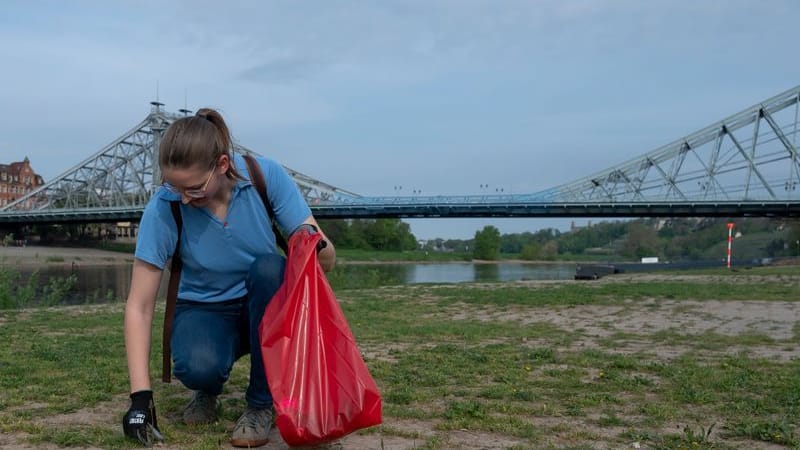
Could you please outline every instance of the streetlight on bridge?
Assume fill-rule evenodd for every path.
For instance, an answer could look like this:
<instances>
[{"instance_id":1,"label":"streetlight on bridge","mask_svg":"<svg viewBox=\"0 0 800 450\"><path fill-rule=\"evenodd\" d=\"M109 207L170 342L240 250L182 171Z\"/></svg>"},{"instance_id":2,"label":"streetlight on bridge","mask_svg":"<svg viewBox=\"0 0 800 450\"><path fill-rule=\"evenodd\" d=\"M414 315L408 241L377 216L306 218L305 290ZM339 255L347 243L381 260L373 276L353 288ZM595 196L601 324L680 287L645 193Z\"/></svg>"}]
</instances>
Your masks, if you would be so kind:
<instances>
[{"instance_id":1,"label":"streetlight on bridge","mask_svg":"<svg viewBox=\"0 0 800 450\"><path fill-rule=\"evenodd\" d=\"M787 181L785 184L785 190L788 192L786 193L796 190L797 181Z\"/></svg>"}]
</instances>

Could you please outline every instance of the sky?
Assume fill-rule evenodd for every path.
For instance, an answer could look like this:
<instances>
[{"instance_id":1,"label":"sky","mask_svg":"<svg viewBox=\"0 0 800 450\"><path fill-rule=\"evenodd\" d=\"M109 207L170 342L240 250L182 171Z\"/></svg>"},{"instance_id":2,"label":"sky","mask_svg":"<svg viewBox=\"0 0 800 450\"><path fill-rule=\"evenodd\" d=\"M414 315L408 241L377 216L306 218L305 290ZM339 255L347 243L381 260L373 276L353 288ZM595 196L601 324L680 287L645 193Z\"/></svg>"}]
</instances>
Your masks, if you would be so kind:
<instances>
[{"instance_id":1,"label":"sky","mask_svg":"<svg viewBox=\"0 0 800 450\"><path fill-rule=\"evenodd\" d=\"M0 11L0 163L30 158L33 168L47 180L62 174L132 128L150 112L149 102L158 99L170 111L215 107L223 113L236 141L291 168L328 183L364 195L458 195L502 192L514 194L534 193L576 180L640 155L800 84L800 58L796 57L800 3L793 0L740 1L572 0L190 1L3 1ZM504 233L569 228L571 219L409 219L417 238L470 238L487 223Z\"/></svg>"}]
</instances>

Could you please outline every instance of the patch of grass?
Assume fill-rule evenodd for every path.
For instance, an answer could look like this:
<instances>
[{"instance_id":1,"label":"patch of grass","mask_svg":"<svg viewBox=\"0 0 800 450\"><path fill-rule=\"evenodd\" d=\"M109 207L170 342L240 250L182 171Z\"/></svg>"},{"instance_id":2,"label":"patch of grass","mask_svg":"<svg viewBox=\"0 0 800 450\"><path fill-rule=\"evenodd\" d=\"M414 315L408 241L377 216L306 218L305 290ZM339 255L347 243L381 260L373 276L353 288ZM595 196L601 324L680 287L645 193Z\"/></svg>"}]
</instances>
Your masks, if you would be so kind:
<instances>
[{"instance_id":1,"label":"patch of grass","mask_svg":"<svg viewBox=\"0 0 800 450\"><path fill-rule=\"evenodd\" d=\"M800 430L796 423L789 423L785 419L778 421L768 421L736 422L732 423L727 426L727 431L731 436L742 437L764 442L770 442L790 446L800 446Z\"/></svg>"},{"instance_id":2,"label":"patch of grass","mask_svg":"<svg viewBox=\"0 0 800 450\"><path fill-rule=\"evenodd\" d=\"M794 276L798 276L798 266L794 265L788 265L786 266L768 266L748 267L746 274L752 276L756 275L767 276L779 276L783 275ZM685 275L717 275L736 278L741 277L743 272L738 269L744 270L744 267L733 267L734 271L722 266L716 268L692 269L684 269L672 273L677 273Z\"/></svg>"},{"instance_id":3,"label":"patch of grass","mask_svg":"<svg viewBox=\"0 0 800 450\"><path fill-rule=\"evenodd\" d=\"M48 262L64 262L64 258L60 256L48 256L45 261Z\"/></svg>"},{"instance_id":4,"label":"patch of grass","mask_svg":"<svg viewBox=\"0 0 800 450\"><path fill-rule=\"evenodd\" d=\"M762 333L748 332L732 336L708 331L694 334L687 334L684 330L673 328L658 331L650 335L650 341L657 343L665 343L679 344L689 349L698 350L723 350L736 345L744 347L750 346L771 345L776 344L774 339Z\"/></svg>"},{"instance_id":5,"label":"patch of grass","mask_svg":"<svg viewBox=\"0 0 800 450\"><path fill-rule=\"evenodd\" d=\"M627 421L619 417L616 413L613 412L608 415L604 415L600 417L597 421L598 425L605 427L619 427L627 425Z\"/></svg>"},{"instance_id":6,"label":"patch of grass","mask_svg":"<svg viewBox=\"0 0 800 450\"><path fill-rule=\"evenodd\" d=\"M597 307L658 308L663 299L752 299L798 300L796 290L783 281L746 285L706 287L674 282L604 284L407 286L399 288L341 289L337 294L359 345L368 357L366 361L383 395L385 434L411 439L418 448L455 448L453 429L504 437L517 448L592 448L599 443L611 448L628 448L634 440L646 448L758 448L765 442L797 448L800 414L800 360L765 359L748 353L730 354L728 349L752 346L782 348L797 340L781 341L756 333L729 335L710 333L693 334L679 327L655 333L615 331L603 338L553 322L524 322L507 318L514 310L531 317L550 308L589 305ZM122 334L123 304L116 303L70 307L0 310L0 342L10 343L0 347L0 433L26 436L26 445L119 448L133 447L122 435L118 420L128 407L128 383ZM244 397L249 367L245 361L236 364L222 396L222 421L205 427L188 427L180 423L180 413L190 394L178 383L158 384L163 303L159 302L153 332L151 363L159 419L170 446L214 449L227 440L232 425L245 406ZM65 423L64 416L102 410L102 418L78 425ZM648 350L647 344L683 349L677 357L662 357ZM404 428L404 420L428 426L424 433ZM630 341L644 349L628 353L619 350ZM635 300L648 299L647 307Z\"/></svg>"},{"instance_id":7,"label":"patch of grass","mask_svg":"<svg viewBox=\"0 0 800 450\"><path fill-rule=\"evenodd\" d=\"M105 427L75 425L68 428L54 428L46 427L42 429L40 433L34 435L30 442L36 444L51 443L63 447L78 447L90 445L102 448L122 448L127 447L127 443L122 435L116 436L110 435L109 430Z\"/></svg>"},{"instance_id":8,"label":"patch of grass","mask_svg":"<svg viewBox=\"0 0 800 450\"><path fill-rule=\"evenodd\" d=\"M736 449L741 447L726 444L718 440L713 438L711 434L717 424L713 423L707 426L699 425L686 425L677 427L675 433L667 433L660 435L655 435L648 432L630 431L624 433L624 436L631 436L642 442L649 444L648 448L663 449L682 449L719 450Z\"/></svg>"},{"instance_id":9,"label":"patch of grass","mask_svg":"<svg viewBox=\"0 0 800 450\"><path fill-rule=\"evenodd\" d=\"M622 283L612 282L604 284L569 283L532 288L526 286L500 285L495 289L475 289L466 285L443 286L437 288L437 294L443 302L461 302L469 304L489 304L495 306L515 305L526 306L563 306L592 304L597 305L617 305L629 301L653 299L692 300L753 300L754 291L751 285L730 283L726 284L710 283L704 279L697 282L630 282ZM800 301L800 284L766 283L758 287L758 300Z\"/></svg>"}]
</instances>

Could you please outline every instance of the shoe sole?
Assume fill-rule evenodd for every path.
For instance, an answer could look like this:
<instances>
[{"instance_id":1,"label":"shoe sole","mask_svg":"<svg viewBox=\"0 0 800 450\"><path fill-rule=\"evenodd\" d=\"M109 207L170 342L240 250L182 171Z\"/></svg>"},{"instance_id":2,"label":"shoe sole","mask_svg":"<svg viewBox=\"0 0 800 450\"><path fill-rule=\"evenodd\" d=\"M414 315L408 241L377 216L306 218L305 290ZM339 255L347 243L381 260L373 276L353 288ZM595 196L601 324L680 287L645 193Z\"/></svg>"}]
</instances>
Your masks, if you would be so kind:
<instances>
[{"instance_id":1,"label":"shoe sole","mask_svg":"<svg viewBox=\"0 0 800 450\"><path fill-rule=\"evenodd\" d=\"M243 448L258 447L266 445L268 443L268 439L258 440L235 439L231 439L230 444L235 447Z\"/></svg>"}]
</instances>

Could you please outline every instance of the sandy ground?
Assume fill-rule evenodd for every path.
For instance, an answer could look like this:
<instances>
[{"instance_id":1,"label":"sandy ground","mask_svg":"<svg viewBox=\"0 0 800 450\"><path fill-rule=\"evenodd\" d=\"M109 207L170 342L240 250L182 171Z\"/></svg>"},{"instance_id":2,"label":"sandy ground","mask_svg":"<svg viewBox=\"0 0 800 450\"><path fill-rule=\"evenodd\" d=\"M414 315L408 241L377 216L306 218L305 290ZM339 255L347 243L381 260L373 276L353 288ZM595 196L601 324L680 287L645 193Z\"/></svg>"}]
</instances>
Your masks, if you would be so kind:
<instances>
[{"instance_id":1,"label":"sandy ground","mask_svg":"<svg viewBox=\"0 0 800 450\"><path fill-rule=\"evenodd\" d=\"M0 246L0 265L69 265L73 263L81 265L92 265L125 264L133 261L133 255L96 249L78 248L31 246L22 247L12 246L6 247Z\"/></svg>"}]
</instances>

